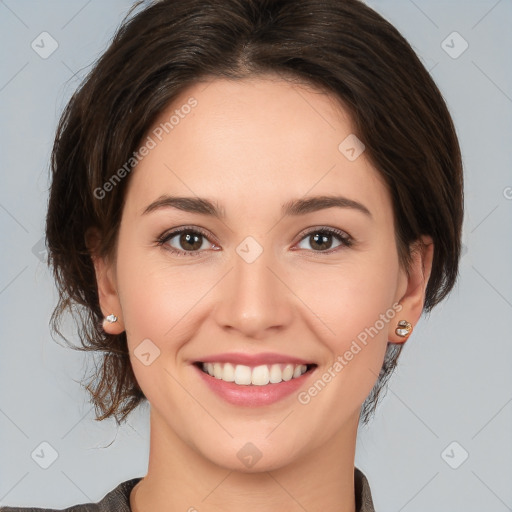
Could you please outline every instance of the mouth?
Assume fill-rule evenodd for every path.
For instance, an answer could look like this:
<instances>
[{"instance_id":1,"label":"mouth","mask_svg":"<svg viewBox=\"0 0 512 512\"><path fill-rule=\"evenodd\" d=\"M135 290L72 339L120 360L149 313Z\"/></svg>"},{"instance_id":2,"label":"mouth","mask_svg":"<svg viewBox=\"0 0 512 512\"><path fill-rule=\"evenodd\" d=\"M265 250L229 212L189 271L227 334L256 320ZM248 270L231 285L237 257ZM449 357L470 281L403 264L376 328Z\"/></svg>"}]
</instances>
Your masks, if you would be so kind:
<instances>
[{"instance_id":1,"label":"mouth","mask_svg":"<svg viewBox=\"0 0 512 512\"><path fill-rule=\"evenodd\" d=\"M279 363L251 366L238 364L234 364L227 362L204 362L198 361L193 364L204 373L219 380L229 383L233 383L242 386L264 386L281 383L300 378L307 373L311 373L317 366L317 364L309 364Z\"/></svg>"}]
</instances>

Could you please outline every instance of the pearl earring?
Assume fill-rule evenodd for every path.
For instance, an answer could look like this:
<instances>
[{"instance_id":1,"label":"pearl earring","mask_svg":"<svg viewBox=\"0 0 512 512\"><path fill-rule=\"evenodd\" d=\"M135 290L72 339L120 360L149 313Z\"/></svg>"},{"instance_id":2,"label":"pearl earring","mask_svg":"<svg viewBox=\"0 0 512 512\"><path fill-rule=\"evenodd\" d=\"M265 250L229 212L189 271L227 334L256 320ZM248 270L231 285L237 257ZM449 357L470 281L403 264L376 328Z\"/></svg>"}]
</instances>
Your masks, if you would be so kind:
<instances>
[{"instance_id":1,"label":"pearl earring","mask_svg":"<svg viewBox=\"0 0 512 512\"><path fill-rule=\"evenodd\" d=\"M117 322L118 318L113 314L111 314L106 317L105 316L105 320L109 323L113 323Z\"/></svg>"}]
</instances>

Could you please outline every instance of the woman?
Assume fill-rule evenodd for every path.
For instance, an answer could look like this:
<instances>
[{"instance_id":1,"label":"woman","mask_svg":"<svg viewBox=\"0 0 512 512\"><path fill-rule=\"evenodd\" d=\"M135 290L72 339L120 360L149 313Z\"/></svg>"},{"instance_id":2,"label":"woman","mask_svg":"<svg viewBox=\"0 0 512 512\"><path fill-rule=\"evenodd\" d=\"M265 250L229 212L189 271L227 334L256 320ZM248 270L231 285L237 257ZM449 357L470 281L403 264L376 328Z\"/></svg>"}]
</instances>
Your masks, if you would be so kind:
<instances>
[{"instance_id":1,"label":"woman","mask_svg":"<svg viewBox=\"0 0 512 512\"><path fill-rule=\"evenodd\" d=\"M389 23L358 0L162 0L151 5L124 23L106 52L69 103L59 125L52 158L52 182L47 219L47 243L61 299L52 319L57 330L64 311L75 309L84 350L102 351L103 365L89 387L99 420L113 416L119 423L145 399L150 403L150 455L147 475L118 484L93 510L169 511L180 510L333 510L373 512L369 482L354 463L358 423L368 422L405 343L422 314L446 298L457 278L463 208L463 184L460 152L454 128L442 96L409 45ZM73 510L92 510L85 503Z\"/></svg>"}]
</instances>

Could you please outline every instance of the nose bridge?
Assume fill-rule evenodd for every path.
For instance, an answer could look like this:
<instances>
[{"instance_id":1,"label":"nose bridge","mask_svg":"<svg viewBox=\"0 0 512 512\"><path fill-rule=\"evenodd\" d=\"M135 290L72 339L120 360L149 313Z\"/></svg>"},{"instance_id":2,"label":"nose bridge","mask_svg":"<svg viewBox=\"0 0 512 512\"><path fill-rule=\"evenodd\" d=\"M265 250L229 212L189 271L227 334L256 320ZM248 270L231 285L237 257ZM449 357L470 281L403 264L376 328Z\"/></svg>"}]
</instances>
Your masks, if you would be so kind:
<instances>
[{"instance_id":1,"label":"nose bridge","mask_svg":"<svg viewBox=\"0 0 512 512\"><path fill-rule=\"evenodd\" d=\"M247 237L238 246L232 260L232 270L229 275L217 309L218 313L217 320L224 327L229 327L238 330L247 336L256 337L268 329L282 327L291 320L291 307L286 288L275 275L278 264L274 257L274 253L270 248L266 249L256 240L252 237Z\"/></svg>"}]
</instances>

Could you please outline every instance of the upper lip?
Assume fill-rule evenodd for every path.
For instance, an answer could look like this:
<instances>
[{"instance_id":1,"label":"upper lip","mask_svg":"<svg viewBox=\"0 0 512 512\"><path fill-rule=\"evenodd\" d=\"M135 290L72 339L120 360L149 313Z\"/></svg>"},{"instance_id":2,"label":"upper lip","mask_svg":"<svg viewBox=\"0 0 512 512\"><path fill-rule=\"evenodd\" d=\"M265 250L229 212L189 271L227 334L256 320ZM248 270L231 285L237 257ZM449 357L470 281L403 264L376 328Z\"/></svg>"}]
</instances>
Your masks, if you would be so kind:
<instances>
[{"instance_id":1,"label":"upper lip","mask_svg":"<svg viewBox=\"0 0 512 512\"><path fill-rule=\"evenodd\" d=\"M211 362L228 363L251 366L255 366L268 364L289 363L300 365L308 365L315 364L310 361L292 356L283 354L273 353L245 354L246 353L222 353L204 357L194 362L198 363L201 362L206 363Z\"/></svg>"}]
</instances>

